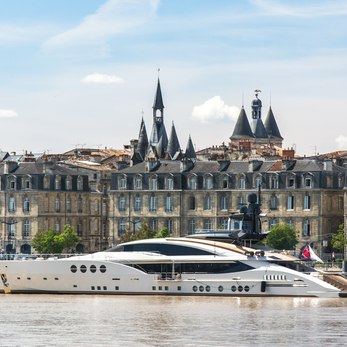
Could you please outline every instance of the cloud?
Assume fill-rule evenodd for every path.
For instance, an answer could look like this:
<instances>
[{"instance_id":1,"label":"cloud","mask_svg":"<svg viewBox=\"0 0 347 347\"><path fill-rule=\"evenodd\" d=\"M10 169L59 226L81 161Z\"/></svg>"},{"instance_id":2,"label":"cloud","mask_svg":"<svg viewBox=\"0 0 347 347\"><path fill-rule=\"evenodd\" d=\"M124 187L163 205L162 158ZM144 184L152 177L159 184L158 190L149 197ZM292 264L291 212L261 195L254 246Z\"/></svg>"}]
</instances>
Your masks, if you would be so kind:
<instances>
[{"instance_id":1,"label":"cloud","mask_svg":"<svg viewBox=\"0 0 347 347\"><path fill-rule=\"evenodd\" d=\"M16 117L19 115L13 110L8 110L0 109L0 118L11 118Z\"/></svg>"},{"instance_id":2,"label":"cloud","mask_svg":"<svg viewBox=\"0 0 347 347\"><path fill-rule=\"evenodd\" d=\"M239 107L233 106L229 106L224 103L220 96L215 96L210 99L206 101L202 104L193 108L192 115L193 119L197 120L203 123L207 123L209 122L216 121L231 120L236 121L240 111Z\"/></svg>"},{"instance_id":3,"label":"cloud","mask_svg":"<svg viewBox=\"0 0 347 347\"><path fill-rule=\"evenodd\" d=\"M333 2L328 0L323 0L317 1L312 2L312 5L303 5L301 1L299 6L293 6L292 0L286 2L289 4L285 4L285 0L280 2L276 0L252 0L252 3L260 9L263 10L265 15L281 16L304 17L312 17L341 16L347 14L347 4L345 0L338 0Z\"/></svg>"},{"instance_id":4,"label":"cloud","mask_svg":"<svg viewBox=\"0 0 347 347\"><path fill-rule=\"evenodd\" d=\"M342 149L346 150L347 148L347 136L339 135L335 140L336 144L337 142L338 148L338 149Z\"/></svg>"},{"instance_id":5,"label":"cloud","mask_svg":"<svg viewBox=\"0 0 347 347\"><path fill-rule=\"evenodd\" d=\"M98 83L107 84L118 83L116 84L122 83L125 81L120 77L113 75L109 75L97 73L93 73L84 77L81 81L81 82L86 83Z\"/></svg>"},{"instance_id":6,"label":"cloud","mask_svg":"<svg viewBox=\"0 0 347 347\"><path fill-rule=\"evenodd\" d=\"M127 31L132 28L143 24L147 22L155 12L159 4L159 0L109 0L100 6L95 13L87 16L77 26L50 38L45 44L46 47L56 47L87 42L100 42L100 40L108 38Z\"/></svg>"}]
</instances>

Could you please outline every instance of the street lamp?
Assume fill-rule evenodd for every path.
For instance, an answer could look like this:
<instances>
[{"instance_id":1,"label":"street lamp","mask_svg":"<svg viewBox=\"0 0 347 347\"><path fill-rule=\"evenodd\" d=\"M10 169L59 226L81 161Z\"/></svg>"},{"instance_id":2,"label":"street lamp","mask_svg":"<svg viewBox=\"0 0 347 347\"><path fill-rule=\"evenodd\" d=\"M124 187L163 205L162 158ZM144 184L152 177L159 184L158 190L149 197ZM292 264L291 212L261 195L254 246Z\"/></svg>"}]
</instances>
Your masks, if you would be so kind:
<instances>
[{"instance_id":1,"label":"street lamp","mask_svg":"<svg viewBox=\"0 0 347 347\"><path fill-rule=\"evenodd\" d=\"M140 220L131 220L129 217L129 223L132 223L133 227L133 233L135 233L136 229L135 231L136 225L136 224L140 223Z\"/></svg>"}]
</instances>

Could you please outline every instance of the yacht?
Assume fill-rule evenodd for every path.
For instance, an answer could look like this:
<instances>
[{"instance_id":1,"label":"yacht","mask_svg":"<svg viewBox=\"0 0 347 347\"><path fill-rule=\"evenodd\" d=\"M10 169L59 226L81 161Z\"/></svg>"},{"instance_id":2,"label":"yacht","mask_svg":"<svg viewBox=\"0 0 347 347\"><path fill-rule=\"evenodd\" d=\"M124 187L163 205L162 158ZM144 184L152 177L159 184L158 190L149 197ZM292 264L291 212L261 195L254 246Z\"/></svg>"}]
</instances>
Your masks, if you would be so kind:
<instances>
[{"instance_id":1,"label":"yacht","mask_svg":"<svg viewBox=\"0 0 347 347\"><path fill-rule=\"evenodd\" d=\"M1 284L5 293L37 293L90 294L180 295L229 296L271 296L342 297L345 293L320 278L319 273L304 267L298 258L286 254L262 251L236 244L193 237L168 238L140 240L120 244L106 251L85 255L77 255L66 258L53 257L45 259L1 260L0 265Z\"/></svg>"}]
</instances>

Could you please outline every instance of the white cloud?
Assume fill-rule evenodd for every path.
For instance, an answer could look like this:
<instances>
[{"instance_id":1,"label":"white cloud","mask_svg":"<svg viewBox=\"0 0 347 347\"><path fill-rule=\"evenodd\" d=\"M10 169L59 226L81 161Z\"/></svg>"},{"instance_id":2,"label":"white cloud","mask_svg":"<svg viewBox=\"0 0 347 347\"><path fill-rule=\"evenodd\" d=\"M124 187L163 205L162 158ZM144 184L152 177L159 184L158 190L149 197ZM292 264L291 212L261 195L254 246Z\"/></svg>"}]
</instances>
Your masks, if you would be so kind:
<instances>
[{"instance_id":1,"label":"white cloud","mask_svg":"<svg viewBox=\"0 0 347 347\"><path fill-rule=\"evenodd\" d=\"M203 123L207 123L211 121L221 121L226 119L236 121L240 111L239 107L233 106L229 106L224 103L220 96L215 96L210 99L206 101L202 104L193 108L192 115L193 119L197 120Z\"/></svg>"},{"instance_id":2,"label":"white cloud","mask_svg":"<svg viewBox=\"0 0 347 347\"><path fill-rule=\"evenodd\" d=\"M97 73L93 73L84 77L81 81L84 83L101 83L105 84L116 83L123 83L124 81L122 78L114 75L109 75Z\"/></svg>"},{"instance_id":3,"label":"white cloud","mask_svg":"<svg viewBox=\"0 0 347 347\"><path fill-rule=\"evenodd\" d=\"M0 118L11 118L16 117L19 115L13 110L8 110L0 109Z\"/></svg>"},{"instance_id":4,"label":"white cloud","mask_svg":"<svg viewBox=\"0 0 347 347\"><path fill-rule=\"evenodd\" d=\"M303 17L312 17L339 16L347 14L347 5L346 0L337 0L333 2L328 0L315 1L310 4L302 4L301 1L299 6L293 6L292 0L288 1L286 5L284 1L280 2L272 0L252 0L252 3L264 11L266 15L284 16Z\"/></svg>"},{"instance_id":5,"label":"white cloud","mask_svg":"<svg viewBox=\"0 0 347 347\"><path fill-rule=\"evenodd\" d=\"M347 136L339 135L335 140L336 144L337 142L338 148L338 149L342 149L346 150L347 148Z\"/></svg>"},{"instance_id":6,"label":"white cloud","mask_svg":"<svg viewBox=\"0 0 347 347\"><path fill-rule=\"evenodd\" d=\"M87 42L99 41L126 31L132 28L140 25L148 21L155 12L159 4L159 0L109 0L99 7L97 11L93 14L86 16L79 25L66 31L52 37L45 43L45 46L52 47L68 45Z\"/></svg>"}]
</instances>

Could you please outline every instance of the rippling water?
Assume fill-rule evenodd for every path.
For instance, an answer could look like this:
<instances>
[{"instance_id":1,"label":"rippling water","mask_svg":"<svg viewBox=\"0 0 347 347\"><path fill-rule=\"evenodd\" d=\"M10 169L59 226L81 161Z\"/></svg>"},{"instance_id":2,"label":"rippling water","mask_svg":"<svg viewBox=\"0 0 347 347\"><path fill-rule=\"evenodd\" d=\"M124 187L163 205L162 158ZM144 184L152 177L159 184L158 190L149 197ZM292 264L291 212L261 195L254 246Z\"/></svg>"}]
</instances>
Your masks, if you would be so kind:
<instances>
[{"instance_id":1,"label":"rippling water","mask_svg":"<svg viewBox=\"0 0 347 347\"><path fill-rule=\"evenodd\" d=\"M289 298L233 298L129 296L81 296L59 295L2 295L0 297L0 346L7 346L190 346L291 346L297 344L308 346L341 346L347 344L347 299Z\"/></svg>"}]
</instances>

